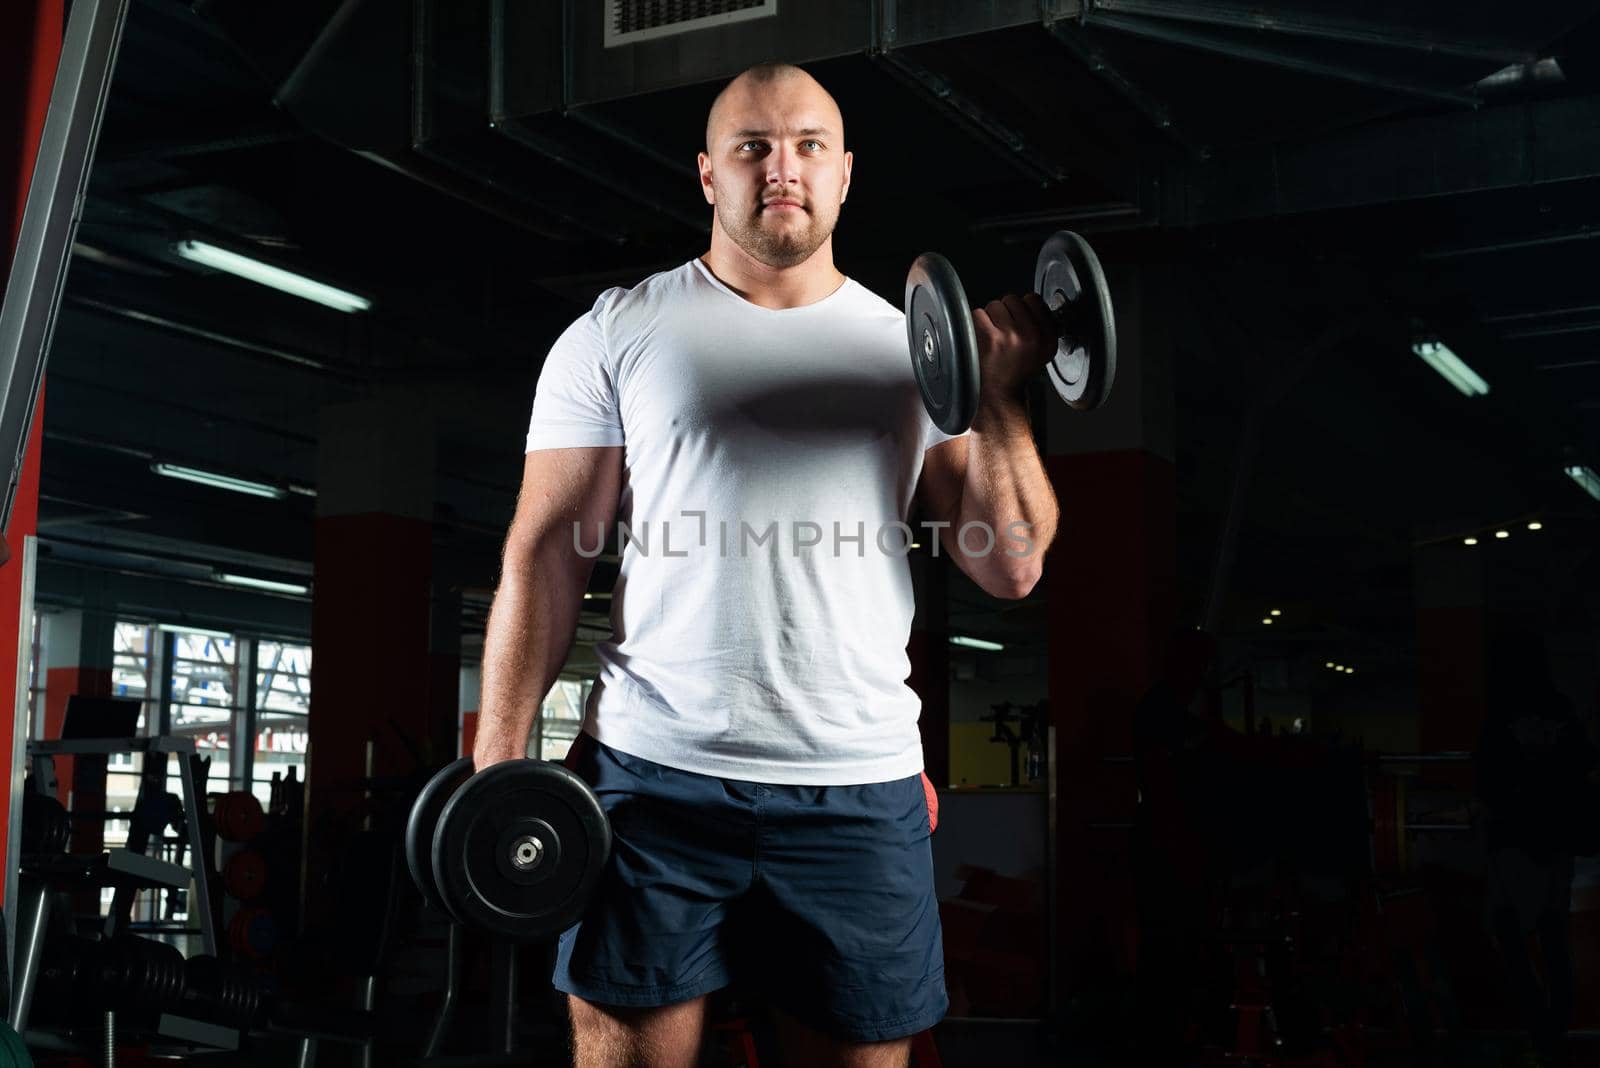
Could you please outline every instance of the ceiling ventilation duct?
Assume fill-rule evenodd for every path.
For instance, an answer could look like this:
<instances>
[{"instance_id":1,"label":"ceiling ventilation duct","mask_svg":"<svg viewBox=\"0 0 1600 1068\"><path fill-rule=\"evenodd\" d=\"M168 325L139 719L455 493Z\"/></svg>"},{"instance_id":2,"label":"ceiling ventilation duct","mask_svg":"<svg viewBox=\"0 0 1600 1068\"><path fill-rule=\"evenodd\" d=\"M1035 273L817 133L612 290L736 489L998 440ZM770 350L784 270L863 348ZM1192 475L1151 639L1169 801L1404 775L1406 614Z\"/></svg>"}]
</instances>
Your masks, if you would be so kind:
<instances>
[{"instance_id":1,"label":"ceiling ventilation duct","mask_svg":"<svg viewBox=\"0 0 1600 1068\"><path fill-rule=\"evenodd\" d=\"M609 48L755 18L770 17L777 12L777 0L682 0L666 4L658 0L606 0L604 46Z\"/></svg>"}]
</instances>

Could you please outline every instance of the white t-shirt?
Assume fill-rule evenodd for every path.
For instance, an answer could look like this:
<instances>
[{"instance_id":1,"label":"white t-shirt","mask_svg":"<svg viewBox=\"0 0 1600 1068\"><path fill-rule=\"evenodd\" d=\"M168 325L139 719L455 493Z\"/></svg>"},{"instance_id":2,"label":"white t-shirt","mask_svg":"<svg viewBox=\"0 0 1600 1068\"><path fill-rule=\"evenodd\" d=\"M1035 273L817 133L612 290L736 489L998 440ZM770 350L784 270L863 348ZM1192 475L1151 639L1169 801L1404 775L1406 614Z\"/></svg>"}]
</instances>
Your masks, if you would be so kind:
<instances>
[{"instance_id":1,"label":"white t-shirt","mask_svg":"<svg viewBox=\"0 0 1600 1068\"><path fill-rule=\"evenodd\" d=\"M611 609L612 637L595 648L601 666L583 729L614 748L672 767L724 778L801 785L840 785L892 781L922 770L918 697L908 686L907 642L914 609L905 524L927 448L946 439L927 416L913 377L902 312L851 279L820 302L783 310L763 309L732 292L698 258L626 289L610 289L554 343L539 376L526 450L621 445L625 464L617 521L627 527Z\"/></svg>"}]
</instances>

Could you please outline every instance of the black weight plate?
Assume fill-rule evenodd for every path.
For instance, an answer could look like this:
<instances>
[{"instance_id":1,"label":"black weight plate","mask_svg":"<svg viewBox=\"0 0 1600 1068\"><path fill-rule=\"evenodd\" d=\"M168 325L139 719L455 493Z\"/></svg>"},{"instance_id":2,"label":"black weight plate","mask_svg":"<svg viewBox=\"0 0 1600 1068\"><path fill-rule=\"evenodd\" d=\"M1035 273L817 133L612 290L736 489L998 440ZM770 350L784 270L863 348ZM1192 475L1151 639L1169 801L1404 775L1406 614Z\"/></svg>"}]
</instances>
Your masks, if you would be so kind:
<instances>
[{"instance_id":1,"label":"black weight plate","mask_svg":"<svg viewBox=\"0 0 1600 1068\"><path fill-rule=\"evenodd\" d=\"M908 273L905 292L905 319L914 373L926 407L934 423L947 434L960 434L970 426L977 406L979 377L978 352L969 304L958 276L948 260L936 253L925 253L916 259Z\"/></svg>"},{"instance_id":2,"label":"black weight plate","mask_svg":"<svg viewBox=\"0 0 1600 1068\"><path fill-rule=\"evenodd\" d=\"M455 789L472 774L472 757L463 757L454 761L432 776L419 793L411 808L405 830L405 852L407 864L413 880L427 903L440 910L445 908L433 873L432 856L432 842L441 812Z\"/></svg>"},{"instance_id":3,"label":"black weight plate","mask_svg":"<svg viewBox=\"0 0 1600 1068\"><path fill-rule=\"evenodd\" d=\"M1047 367L1048 377L1062 399L1075 410L1088 410L1103 404L1110 394L1116 371L1116 342L1113 310L1108 286L1099 261L1089 244L1077 233L1059 230L1042 247L1036 263L1034 288L1057 315L1062 331L1057 352Z\"/></svg>"},{"instance_id":4,"label":"black weight plate","mask_svg":"<svg viewBox=\"0 0 1600 1068\"><path fill-rule=\"evenodd\" d=\"M541 941L554 937L580 919L611 854L611 827L597 798L580 777L559 764L527 758L494 764L473 776L452 795L440 816L432 847L433 870L446 907L465 923L517 941ZM526 863L519 866L513 859L520 844Z\"/></svg>"}]
</instances>

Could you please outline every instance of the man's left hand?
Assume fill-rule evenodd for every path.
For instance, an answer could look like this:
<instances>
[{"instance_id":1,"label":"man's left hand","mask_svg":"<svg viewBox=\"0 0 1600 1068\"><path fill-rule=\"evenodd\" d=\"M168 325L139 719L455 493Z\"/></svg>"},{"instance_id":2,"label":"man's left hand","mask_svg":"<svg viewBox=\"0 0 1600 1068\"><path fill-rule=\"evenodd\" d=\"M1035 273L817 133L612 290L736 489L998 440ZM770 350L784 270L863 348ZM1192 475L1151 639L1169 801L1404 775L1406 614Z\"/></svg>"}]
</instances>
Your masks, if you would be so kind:
<instances>
[{"instance_id":1,"label":"man's left hand","mask_svg":"<svg viewBox=\"0 0 1600 1068\"><path fill-rule=\"evenodd\" d=\"M1029 293L1023 296L1007 295L973 311L973 323L979 352L980 374L980 405L986 399L1015 400L1021 398L1023 386L1040 372L1057 351L1056 321L1038 293Z\"/></svg>"}]
</instances>

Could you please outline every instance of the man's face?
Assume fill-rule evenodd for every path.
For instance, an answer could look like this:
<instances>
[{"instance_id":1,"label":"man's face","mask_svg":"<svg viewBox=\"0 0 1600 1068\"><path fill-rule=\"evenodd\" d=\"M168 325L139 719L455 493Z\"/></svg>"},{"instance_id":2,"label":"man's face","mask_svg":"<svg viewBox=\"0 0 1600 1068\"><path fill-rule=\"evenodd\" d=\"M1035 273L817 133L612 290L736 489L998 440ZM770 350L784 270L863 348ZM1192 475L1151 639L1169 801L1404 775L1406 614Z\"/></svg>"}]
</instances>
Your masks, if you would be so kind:
<instances>
[{"instance_id":1,"label":"man's face","mask_svg":"<svg viewBox=\"0 0 1600 1068\"><path fill-rule=\"evenodd\" d=\"M803 264L831 235L849 186L851 155L843 149L843 123L835 103L815 82L805 78L792 78L761 84L737 83L729 89L712 115L707 151L698 157L706 200L714 205L717 222L730 239L753 258L775 269Z\"/></svg>"}]
</instances>

